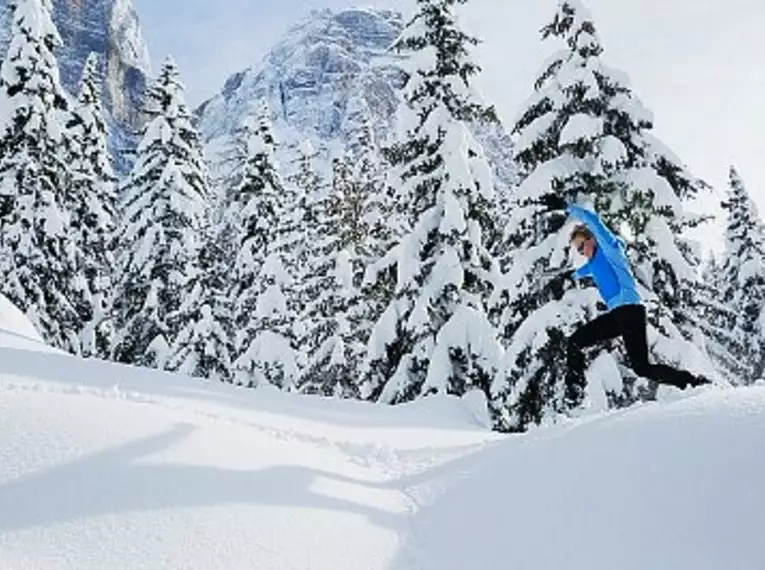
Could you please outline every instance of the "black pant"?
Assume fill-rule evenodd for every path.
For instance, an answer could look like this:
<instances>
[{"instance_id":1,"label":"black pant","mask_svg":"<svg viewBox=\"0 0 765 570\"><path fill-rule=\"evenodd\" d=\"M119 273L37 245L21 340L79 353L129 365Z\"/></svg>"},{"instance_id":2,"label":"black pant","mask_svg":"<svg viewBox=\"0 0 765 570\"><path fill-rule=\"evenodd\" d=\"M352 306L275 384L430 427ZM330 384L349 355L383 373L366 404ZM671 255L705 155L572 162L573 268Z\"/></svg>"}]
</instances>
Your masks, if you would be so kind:
<instances>
[{"instance_id":1,"label":"black pant","mask_svg":"<svg viewBox=\"0 0 765 570\"><path fill-rule=\"evenodd\" d=\"M613 309L579 328L568 340L567 351L568 383L583 384L585 361L582 349L619 336L623 339L631 366L637 375L683 389L689 386L694 386L707 382L686 371L678 370L663 364L650 364L648 360L648 351L646 331L646 314L645 307L641 305L627 305Z\"/></svg>"}]
</instances>

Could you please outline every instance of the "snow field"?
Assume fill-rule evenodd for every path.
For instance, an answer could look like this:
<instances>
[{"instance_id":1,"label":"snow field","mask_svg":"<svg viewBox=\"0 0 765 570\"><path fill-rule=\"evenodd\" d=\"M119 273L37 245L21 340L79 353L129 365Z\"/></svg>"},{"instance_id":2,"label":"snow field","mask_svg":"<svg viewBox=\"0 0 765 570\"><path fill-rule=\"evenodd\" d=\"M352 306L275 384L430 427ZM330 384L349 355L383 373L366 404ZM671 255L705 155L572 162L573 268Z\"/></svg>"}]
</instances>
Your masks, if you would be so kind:
<instances>
[{"instance_id":1,"label":"snow field","mask_svg":"<svg viewBox=\"0 0 765 570\"><path fill-rule=\"evenodd\" d=\"M716 569L757 570L765 567L765 547L762 542L764 493L761 483L765 468L762 452L765 429L765 388L734 389L716 388L701 391L668 404L650 404L550 429L544 428L487 449L470 459L470 473L435 501L419 510L411 520L418 536L406 550L419 569L502 568L592 570L641 570ZM453 476L452 468L440 478ZM427 494L433 482L423 485Z\"/></svg>"},{"instance_id":2,"label":"snow field","mask_svg":"<svg viewBox=\"0 0 765 570\"><path fill-rule=\"evenodd\" d=\"M494 436L468 423L470 417L457 400L441 399L412 407L376 409L359 403L294 397L269 390L255 392L199 385L186 378L99 362L86 362L66 355L38 353L5 347L0 354L0 569L114 568L370 568L388 568L401 544L414 503L394 482L404 473L442 462ZM12 344L14 337L2 333L2 344Z\"/></svg>"},{"instance_id":3,"label":"snow field","mask_svg":"<svg viewBox=\"0 0 765 570\"><path fill-rule=\"evenodd\" d=\"M397 407L297 396L267 389L247 390L202 384L190 378L33 350L34 343L19 346L18 325L3 324L0 339L0 566L3 570L135 568L377 570L461 570L472 568L671 570L761 570L765 552L761 540L765 507L763 441L765 430L765 385L738 390L716 387L666 395L665 400L615 412L594 414L518 436L497 435L482 429L474 402L440 396Z\"/></svg>"}]
</instances>

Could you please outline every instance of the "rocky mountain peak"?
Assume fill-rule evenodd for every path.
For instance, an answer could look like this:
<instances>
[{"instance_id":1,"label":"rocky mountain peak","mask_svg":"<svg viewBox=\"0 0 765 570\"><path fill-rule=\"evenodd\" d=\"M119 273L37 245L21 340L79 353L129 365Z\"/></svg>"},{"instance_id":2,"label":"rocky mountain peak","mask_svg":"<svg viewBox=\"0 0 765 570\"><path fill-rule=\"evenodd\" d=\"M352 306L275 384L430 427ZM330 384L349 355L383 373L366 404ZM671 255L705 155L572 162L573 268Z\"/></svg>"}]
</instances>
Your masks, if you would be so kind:
<instances>
[{"instance_id":1,"label":"rocky mountain peak","mask_svg":"<svg viewBox=\"0 0 765 570\"><path fill-rule=\"evenodd\" d=\"M53 0L53 18L63 42L63 46L57 55L61 72L62 84L73 97L78 92L81 75L87 57L92 52L98 54L104 79L104 100L113 134L112 143L113 149L119 158L122 149L129 144L130 134L136 130L140 122L139 111L150 67L148 49L142 36L138 19L132 0ZM0 0L0 59L5 57L9 39L11 11L8 0Z\"/></svg>"},{"instance_id":2,"label":"rocky mountain peak","mask_svg":"<svg viewBox=\"0 0 765 570\"><path fill-rule=\"evenodd\" d=\"M299 135L326 141L342 136L343 124L351 99L361 98L376 118L387 126L398 103L395 88L402 75L387 49L401 31L404 22L400 14L388 10L350 9L337 12L326 10L314 11L307 19L293 27L263 59L261 63L229 78L220 94L203 105L199 110L201 130L207 140L231 134L261 99L267 101L276 121Z\"/></svg>"},{"instance_id":3,"label":"rocky mountain peak","mask_svg":"<svg viewBox=\"0 0 765 570\"><path fill-rule=\"evenodd\" d=\"M400 101L400 89L404 75L401 67L406 59L388 50L404 28L405 21L401 14L388 10L358 8L338 11L325 10L315 11L305 20L294 26L257 65L230 76L220 93L197 109L201 133L212 150L212 158L244 121L256 111L263 100L267 103L282 145L295 148L302 140L312 140L314 148L327 150L346 145L356 119L362 114L373 127L380 141L391 140L394 130L394 121ZM511 159L512 149L510 138L500 125L473 125L473 130L493 166L501 187L510 188L516 175Z\"/></svg>"}]
</instances>

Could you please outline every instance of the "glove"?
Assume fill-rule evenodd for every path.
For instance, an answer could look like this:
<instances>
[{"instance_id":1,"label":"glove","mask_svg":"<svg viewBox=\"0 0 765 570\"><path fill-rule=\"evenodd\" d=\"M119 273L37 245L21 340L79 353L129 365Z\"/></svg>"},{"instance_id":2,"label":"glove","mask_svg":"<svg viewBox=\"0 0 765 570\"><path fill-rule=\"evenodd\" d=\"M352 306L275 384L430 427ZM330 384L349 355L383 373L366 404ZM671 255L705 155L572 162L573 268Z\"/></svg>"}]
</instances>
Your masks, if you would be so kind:
<instances>
[{"instance_id":1,"label":"glove","mask_svg":"<svg viewBox=\"0 0 765 570\"><path fill-rule=\"evenodd\" d=\"M566 291L576 286L576 282L573 277L574 271L570 269L564 269L549 276L549 277L544 285L544 290L550 292L554 298L559 299L563 296Z\"/></svg>"},{"instance_id":2,"label":"glove","mask_svg":"<svg viewBox=\"0 0 765 570\"><path fill-rule=\"evenodd\" d=\"M539 198L538 203L544 206L550 210L565 210L568 204L563 198L556 194L545 194Z\"/></svg>"}]
</instances>

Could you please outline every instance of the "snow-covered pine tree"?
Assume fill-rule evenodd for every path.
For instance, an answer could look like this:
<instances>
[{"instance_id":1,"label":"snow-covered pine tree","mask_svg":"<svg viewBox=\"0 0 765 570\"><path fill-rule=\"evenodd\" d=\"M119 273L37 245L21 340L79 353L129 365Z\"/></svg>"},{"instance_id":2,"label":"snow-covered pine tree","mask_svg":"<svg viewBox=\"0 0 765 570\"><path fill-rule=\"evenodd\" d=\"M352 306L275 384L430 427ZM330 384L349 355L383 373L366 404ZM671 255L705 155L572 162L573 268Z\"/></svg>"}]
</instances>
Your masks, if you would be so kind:
<instances>
[{"instance_id":1,"label":"snow-covered pine tree","mask_svg":"<svg viewBox=\"0 0 765 570\"><path fill-rule=\"evenodd\" d=\"M190 295L183 299L178 314L182 316L184 323L174 343L166 368L191 376L204 378L216 381L231 382L233 373L232 356L234 352L233 339L232 303L228 295L230 290L231 278L230 270L232 265L226 257L222 242L209 228L205 233L204 241L199 253L199 267Z\"/></svg>"},{"instance_id":2,"label":"snow-covered pine tree","mask_svg":"<svg viewBox=\"0 0 765 570\"><path fill-rule=\"evenodd\" d=\"M64 117L67 101L60 83L58 67L54 52L60 46L60 38L52 21L50 0L12 0L9 5L13 11L10 44L0 72L0 108L4 109L0 129L0 280L3 293L27 315L45 340L56 347L75 352L79 349L78 334L82 328L82 323L73 301L80 296L83 284L75 272L74 252L68 231L69 219L65 204L64 190L70 174L60 151Z\"/></svg>"},{"instance_id":3,"label":"snow-covered pine tree","mask_svg":"<svg viewBox=\"0 0 765 570\"><path fill-rule=\"evenodd\" d=\"M342 194L350 185L350 169L347 161L336 158L333 162L332 192L311 205L312 226L305 229L310 232L308 266L303 273L300 289L302 294L302 333L299 344L307 360L298 383L302 392L341 397L354 397L354 387L346 356L346 348L343 337L350 330L343 298L352 292L352 280L349 259L344 265L342 275L338 266L341 251L338 237Z\"/></svg>"},{"instance_id":4,"label":"snow-covered pine tree","mask_svg":"<svg viewBox=\"0 0 765 570\"><path fill-rule=\"evenodd\" d=\"M246 118L236 129L227 147L223 150L219 176L214 182L216 187L217 203L215 221L217 225L216 235L225 256L229 260L232 272L241 245L240 241L242 234L242 209L250 199L245 195L240 195L240 191L244 190L246 194L251 187L243 183L248 171L248 162L250 158L250 147L251 143L257 135L258 127L257 114ZM263 114L267 110L263 108L258 112Z\"/></svg>"},{"instance_id":5,"label":"snow-covered pine tree","mask_svg":"<svg viewBox=\"0 0 765 570\"><path fill-rule=\"evenodd\" d=\"M370 118L371 113L362 100L352 100L348 103L356 108L354 126L348 129L348 151L345 161L350 170L347 175L350 183L349 197L352 208L347 209L345 226L350 228L349 243L353 243L358 253L361 265L367 267L378 261L397 244L406 232L406 221L401 211L398 211L395 193L387 183L386 176L388 166L376 137ZM361 212L357 210L356 203L360 204Z\"/></svg>"},{"instance_id":6,"label":"snow-covered pine tree","mask_svg":"<svg viewBox=\"0 0 765 570\"><path fill-rule=\"evenodd\" d=\"M229 182L233 184L228 192L228 202L221 220L220 236L234 258L231 275L230 297L233 303L234 355L241 356L253 342L260 331L260 323L255 319L258 298L262 292L256 287L266 258L269 241L277 234L275 229L279 215L281 182L273 157L275 144L266 113L266 108L262 107L257 118L249 116L238 129L229 154L234 163ZM237 359L234 372L235 381L242 385L254 385L253 379L256 364Z\"/></svg>"},{"instance_id":7,"label":"snow-covered pine tree","mask_svg":"<svg viewBox=\"0 0 765 570\"><path fill-rule=\"evenodd\" d=\"M311 295L310 286L305 282L305 278L311 271L312 262L317 255L316 242L319 221L318 216L321 209L320 202L327 196L327 187L324 180L317 170L319 153L310 140L303 140L297 146L292 172L287 176L285 186L292 201L288 217L284 220L285 244L291 255L285 260L296 279L295 298L291 300L298 314L302 314Z\"/></svg>"},{"instance_id":8,"label":"snow-covered pine tree","mask_svg":"<svg viewBox=\"0 0 765 570\"><path fill-rule=\"evenodd\" d=\"M299 372L295 349L296 340L293 330L295 315L287 301L294 283L285 263L291 243L287 236L290 209L294 202L290 193L282 182L274 156L276 144L271 129L268 107L262 106L256 127L249 127L242 132L250 134L246 145L249 157L245 162L240 184L233 191L226 224L239 228L237 241L240 245L233 274L234 281L231 296L234 301L235 348L237 357L234 363L234 379L238 384L254 387L267 382L284 389L292 388Z\"/></svg>"},{"instance_id":9,"label":"snow-covered pine tree","mask_svg":"<svg viewBox=\"0 0 765 570\"><path fill-rule=\"evenodd\" d=\"M242 183L247 171L249 145L258 128L257 121L248 118L237 130L223 156L223 172L218 180L210 182L215 186L210 204L213 213L210 225L205 231L205 239L199 255L200 272L197 277L192 296L184 301L184 310L192 314L191 322L196 324L184 328L178 335L168 367L190 375L226 382L234 382L234 359L236 355L233 292L236 287L236 259L241 244L243 209L248 200L237 192L250 188Z\"/></svg>"},{"instance_id":10,"label":"snow-covered pine tree","mask_svg":"<svg viewBox=\"0 0 765 570\"><path fill-rule=\"evenodd\" d=\"M731 331L736 331L734 343L730 348L739 364L743 364L741 372L741 383L748 384L765 377L765 227L743 181L735 168L730 167L730 185L727 200L722 204L728 215L727 223L724 260L721 273L722 299L735 316L735 323L726 323Z\"/></svg>"},{"instance_id":11,"label":"snow-covered pine tree","mask_svg":"<svg viewBox=\"0 0 765 570\"><path fill-rule=\"evenodd\" d=\"M316 150L313 143L307 138L298 143L294 149L295 157L292 161L289 174L285 178L285 186L291 204L282 222L282 232L284 243L284 251L289 253L282 258L288 273L292 276L293 284L290 288L287 300L289 310L298 316L294 324L295 343L299 367L303 369L308 362L310 349L306 343L309 328L313 326L308 315L309 307L316 299L318 274L324 261L321 243L323 236L323 230L321 226L327 220L319 220L326 212L326 202L329 192L326 177L319 173L318 169L321 150Z\"/></svg>"},{"instance_id":12,"label":"snow-covered pine tree","mask_svg":"<svg viewBox=\"0 0 765 570\"><path fill-rule=\"evenodd\" d=\"M305 308L302 318L305 325L301 346L308 358L299 382L300 391L305 392L338 397L358 397L357 375L364 352L364 344L360 338L359 321L363 318L357 285L362 265L357 250L365 239L363 186L353 178L353 159L349 156L343 156L333 160L332 190L329 195L318 200L314 206L316 224L313 228L311 266L305 277Z\"/></svg>"},{"instance_id":13,"label":"snow-covered pine tree","mask_svg":"<svg viewBox=\"0 0 765 570\"><path fill-rule=\"evenodd\" d=\"M356 188L353 192L363 203L360 220L347 221L342 225L350 229L349 243L354 243L356 255L352 266L361 273L355 274L354 281L358 290L359 307L351 311L355 339L364 344L364 358L366 358L366 348L374 328L394 298L396 289L396 265L392 263L378 263L398 244L406 233L408 221L393 189L388 183L387 174L389 166L376 139L371 123L367 119L360 121L351 138L352 179L352 183ZM366 375L364 371L365 364L363 359L357 370L362 377ZM363 396L368 398L373 395L369 392Z\"/></svg>"},{"instance_id":14,"label":"snow-covered pine tree","mask_svg":"<svg viewBox=\"0 0 765 570\"><path fill-rule=\"evenodd\" d=\"M113 306L116 333L113 353L117 361L151 367L165 368L173 345L182 329L193 319L183 302L192 295L200 269L199 253L203 243L203 230L207 225L209 192L199 136L192 124L190 113L185 103L177 65L169 57L163 65L157 80L148 91L145 110L148 120L143 130L134 168L120 188L120 217L117 238L118 247L117 276Z\"/></svg>"},{"instance_id":15,"label":"snow-covered pine tree","mask_svg":"<svg viewBox=\"0 0 765 570\"><path fill-rule=\"evenodd\" d=\"M745 378L748 374L748 363L740 357L745 351L745 340L738 315L730 303L726 303L721 297L721 293L724 289L724 281L723 268L715 255L710 255L703 266L701 282L698 286L698 295L701 300L702 318L700 325L706 336L706 350L719 370L734 383L743 383Z\"/></svg>"},{"instance_id":16,"label":"snow-covered pine tree","mask_svg":"<svg viewBox=\"0 0 765 570\"><path fill-rule=\"evenodd\" d=\"M333 160L332 192L325 199L319 198L315 205L318 215L312 231L325 246L320 251L314 250L316 266L306 275L310 291L305 312L305 347L309 357L301 378L301 390L307 392L358 398L358 379L371 329L391 300L395 284L395 275L393 271L377 276L367 284L363 280L366 268L379 260L396 243L402 232L393 207L393 199L385 183L385 167L375 138L370 111L361 96L349 100L344 130L347 141L345 153Z\"/></svg>"},{"instance_id":17,"label":"snow-covered pine tree","mask_svg":"<svg viewBox=\"0 0 765 570\"><path fill-rule=\"evenodd\" d=\"M111 298L114 266L113 241L115 225L116 180L107 146L108 135L101 102L101 84L98 74L98 58L92 53L87 60L83 71L78 102L69 110L63 144L72 176L67 189L67 208L70 215L70 234L76 254L76 274L84 276L86 283L81 298L77 300L78 319L85 324L79 335L82 355L108 358L110 354L113 329L109 304Z\"/></svg>"},{"instance_id":18,"label":"snow-covered pine tree","mask_svg":"<svg viewBox=\"0 0 765 570\"><path fill-rule=\"evenodd\" d=\"M512 195L518 184L517 166L513 159L513 141L512 136L501 122L483 123L477 122L472 125L471 129L488 152L487 157L494 173L494 193L485 223L486 227L485 244L491 255L497 259L501 271L506 271L509 266L509 259L512 248L509 243L511 238L507 234L507 222L509 218L509 210L512 204Z\"/></svg>"},{"instance_id":19,"label":"snow-covered pine tree","mask_svg":"<svg viewBox=\"0 0 765 570\"><path fill-rule=\"evenodd\" d=\"M565 386L565 339L578 325L594 317L599 299L593 289L577 290L566 277L569 231L563 211L547 211L536 201L551 192L569 201L590 202L612 229L632 238L627 246L649 311L649 340L653 359L710 374L708 359L689 341L699 320L692 288L698 281L698 262L688 242L678 236L700 221L683 212L682 199L691 198L706 185L692 176L677 158L652 135L653 117L629 88L627 77L601 62L603 49L591 16L579 0L560 0L554 21L542 30L542 37L562 39L566 46L548 61L535 83L535 93L524 108L514 129L516 140L515 154L521 177L508 230L515 246L505 288L510 292L503 332L508 342L504 372L495 379L493 411L498 426L515 431L580 405L588 394L591 407L631 402L640 383L619 367L622 353L599 350L599 369L610 371L586 385Z\"/></svg>"},{"instance_id":20,"label":"snow-covered pine tree","mask_svg":"<svg viewBox=\"0 0 765 570\"><path fill-rule=\"evenodd\" d=\"M494 119L493 109L479 105L470 94L470 81L480 70L469 58L469 49L478 42L459 27L454 9L467 0L418 0L416 13L392 48L398 52L411 54L399 118L403 139L387 153L399 179L395 186L408 213L411 229L373 270L394 265L397 278L396 293L370 335L363 379L363 395L390 403L402 402L433 393L463 394L475 388L487 392L500 363L501 348L487 316L487 304L496 283L496 263L484 248L482 222L492 195L492 173L466 123L483 118Z\"/></svg>"},{"instance_id":21,"label":"snow-covered pine tree","mask_svg":"<svg viewBox=\"0 0 765 570\"><path fill-rule=\"evenodd\" d=\"M702 271L702 277L705 283L718 292L722 289L722 274L723 268L717 254L712 251L705 262Z\"/></svg>"}]
</instances>

